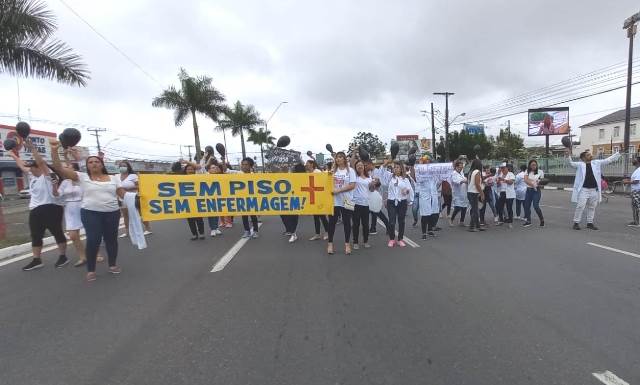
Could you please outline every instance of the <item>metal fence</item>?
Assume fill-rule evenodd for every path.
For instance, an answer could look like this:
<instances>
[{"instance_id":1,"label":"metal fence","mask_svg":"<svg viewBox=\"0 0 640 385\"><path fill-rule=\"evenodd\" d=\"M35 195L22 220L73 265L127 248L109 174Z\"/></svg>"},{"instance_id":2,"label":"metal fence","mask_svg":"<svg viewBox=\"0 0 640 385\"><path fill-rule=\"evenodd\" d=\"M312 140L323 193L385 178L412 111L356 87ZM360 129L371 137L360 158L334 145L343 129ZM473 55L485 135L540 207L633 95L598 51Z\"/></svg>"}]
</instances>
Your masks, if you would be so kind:
<instances>
[{"instance_id":1,"label":"metal fence","mask_svg":"<svg viewBox=\"0 0 640 385\"><path fill-rule=\"evenodd\" d=\"M547 174L564 176L575 175L575 168L571 167L564 156L553 156L548 158L542 157L536 157L540 168ZM627 158L629 161L629 172L634 171L631 162L638 154L632 154L628 155L624 154L618 160L602 167L602 174L607 177L624 177L624 165ZM521 164L527 165L530 159L513 159L509 161L514 165L514 169L518 170ZM503 160L488 160L482 162L485 164L489 164L493 166L497 165L503 162ZM605 159L607 156L597 156L596 159ZM573 160L578 161L579 159L574 156Z\"/></svg>"}]
</instances>

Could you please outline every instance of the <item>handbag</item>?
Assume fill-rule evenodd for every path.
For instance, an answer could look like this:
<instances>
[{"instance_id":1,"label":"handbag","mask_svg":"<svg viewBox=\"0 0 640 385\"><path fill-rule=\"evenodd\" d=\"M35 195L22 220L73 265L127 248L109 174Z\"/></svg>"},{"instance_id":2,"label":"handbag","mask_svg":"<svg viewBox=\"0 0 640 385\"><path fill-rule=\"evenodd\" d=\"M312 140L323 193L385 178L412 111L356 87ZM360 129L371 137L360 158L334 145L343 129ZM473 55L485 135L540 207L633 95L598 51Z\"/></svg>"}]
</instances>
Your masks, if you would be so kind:
<instances>
[{"instance_id":1,"label":"handbag","mask_svg":"<svg viewBox=\"0 0 640 385\"><path fill-rule=\"evenodd\" d=\"M355 203L348 198L346 196L343 200L343 207L348 210L352 212L355 208Z\"/></svg>"}]
</instances>

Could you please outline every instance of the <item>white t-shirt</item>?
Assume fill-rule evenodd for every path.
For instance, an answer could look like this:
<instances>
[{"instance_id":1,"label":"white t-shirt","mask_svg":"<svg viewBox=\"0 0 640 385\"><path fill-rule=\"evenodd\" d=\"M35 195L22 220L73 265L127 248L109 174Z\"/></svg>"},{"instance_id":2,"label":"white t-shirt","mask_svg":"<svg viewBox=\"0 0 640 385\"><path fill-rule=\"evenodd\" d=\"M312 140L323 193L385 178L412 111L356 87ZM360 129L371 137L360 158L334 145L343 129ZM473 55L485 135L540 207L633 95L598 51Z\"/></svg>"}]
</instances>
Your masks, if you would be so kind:
<instances>
[{"instance_id":1,"label":"white t-shirt","mask_svg":"<svg viewBox=\"0 0 640 385\"><path fill-rule=\"evenodd\" d=\"M532 187L532 188L536 188L538 187L538 183L540 179L544 178L544 173L542 170L538 170L537 174L532 173L534 172L529 172L528 176L528 180L531 182L534 182L534 187ZM531 187L531 186L528 185L526 186L531 188Z\"/></svg>"},{"instance_id":2,"label":"white t-shirt","mask_svg":"<svg viewBox=\"0 0 640 385\"><path fill-rule=\"evenodd\" d=\"M333 175L334 191L344 188L350 184L356 182L356 176L355 171L351 168L340 169L338 168ZM344 207L344 200L346 199L353 202L353 190L348 191L340 193L334 195L334 207Z\"/></svg>"},{"instance_id":3,"label":"white t-shirt","mask_svg":"<svg viewBox=\"0 0 640 385\"><path fill-rule=\"evenodd\" d=\"M30 197L29 208L30 210L42 205L51 204L55 204L59 205L60 203L59 199L53 196L52 183L51 177L46 173L36 178L33 174L29 174L29 181Z\"/></svg>"},{"instance_id":4,"label":"white t-shirt","mask_svg":"<svg viewBox=\"0 0 640 385\"><path fill-rule=\"evenodd\" d=\"M467 191L470 193L479 193L479 192L476 187L475 178L476 176L479 172L479 170L474 170L471 175L470 177ZM482 187L482 183L481 181L481 185Z\"/></svg>"},{"instance_id":5,"label":"white t-shirt","mask_svg":"<svg viewBox=\"0 0 640 385\"><path fill-rule=\"evenodd\" d=\"M371 177L364 177L356 176L356 186L354 190L353 198L353 202L358 205L365 206L369 206L369 186L373 180Z\"/></svg>"},{"instance_id":6,"label":"white t-shirt","mask_svg":"<svg viewBox=\"0 0 640 385\"><path fill-rule=\"evenodd\" d=\"M137 174L128 174L126 178L123 181L120 174L118 177L121 181L121 187L128 191L133 190L137 190L136 182L137 183L139 179L139 178Z\"/></svg>"},{"instance_id":7,"label":"white t-shirt","mask_svg":"<svg viewBox=\"0 0 640 385\"><path fill-rule=\"evenodd\" d=\"M512 172L509 172L505 175L501 174L500 176L504 179L501 185L502 187L502 191L506 192L506 198L509 199L515 199L516 195L515 190L515 176ZM507 181L511 181L514 182L514 183L508 184Z\"/></svg>"},{"instance_id":8,"label":"white t-shirt","mask_svg":"<svg viewBox=\"0 0 640 385\"><path fill-rule=\"evenodd\" d=\"M66 179L61 182L58 190L62 198L66 202L80 202L82 199L82 189L79 184L74 183L71 179Z\"/></svg>"},{"instance_id":9,"label":"white t-shirt","mask_svg":"<svg viewBox=\"0 0 640 385\"><path fill-rule=\"evenodd\" d=\"M632 174L630 178L631 181L639 181L640 179L640 167L638 167ZM631 184L631 190L634 191L640 191L640 183L636 184Z\"/></svg>"},{"instance_id":10,"label":"white t-shirt","mask_svg":"<svg viewBox=\"0 0 640 385\"><path fill-rule=\"evenodd\" d=\"M110 181L92 181L87 173L77 172L81 187L83 191L82 208L88 210L102 212L110 212L119 210L118 199L116 192L117 188L121 187L120 175L116 175L110 176Z\"/></svg>"}]
</instances>

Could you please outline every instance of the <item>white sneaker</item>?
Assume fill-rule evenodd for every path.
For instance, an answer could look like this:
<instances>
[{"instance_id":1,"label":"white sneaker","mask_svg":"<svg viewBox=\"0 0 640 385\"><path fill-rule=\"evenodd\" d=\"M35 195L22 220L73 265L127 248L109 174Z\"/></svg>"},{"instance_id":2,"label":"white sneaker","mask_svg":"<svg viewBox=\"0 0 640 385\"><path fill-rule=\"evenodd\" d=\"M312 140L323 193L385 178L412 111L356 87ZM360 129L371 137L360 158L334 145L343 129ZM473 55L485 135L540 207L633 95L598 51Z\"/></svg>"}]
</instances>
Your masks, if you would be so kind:
<instances>
[{"instance_id":1,"label":"white sneaker","mask_svg":"<svg viewBox=\"0 0 640 385\"><path fill-rule=\"evenodd\" d=\"M289 243L294 243L298 238L296 234L297 233L292 233L289 239Z\"/></svg>"},{"instance_id":2,"label":"white sneaker","mask_svg":"<svg viewBox=\"0 0 640 385\"><path fill-rule=\"evenodd\" d=\"M498 216L494 217L494 222L496 225L499 221L499 218L497 217Z\"/></svg>"},{"instance_id":3,"label":"white sneaker","mask_svg":"<svg viewBox=\"0 0 640 385\"><path fill-rule=\"evenodd\" d=\"M124 238L128 236L128 234L126 233L124 233L120 235L119 238Z\"/></svg>"},{"instance_id":4,"label":"white sneaker","mask_svg":"<svg viewBox=\"0 0 640 385\"><path fill-rule=\"evenodd\" d=\"M143 234L146 236L147 235L153 234L152 233L152 232L148 230L145 230Z\"/></svg>"},{"instance_id":5,"label":"white sneaker","mask_svg":"<svg viewBox=\"0 0 640 385\"><path fill-rule=\"evenodd\" d=\"M214 235L221 235L223 234L222 231L218 230L220 229L216 229L212 231L216 234Z\"/></svg>"},{"instance_id":6,"label":"white sneaker","mask_svg":"<svg viewBox=\"0 0 640 385\"><path fill-rule=\"evenodd\" d=\"M215 237L217 235L216 230L211 230L210 232L210 236L213 237Z\"/></svg>"},{"instance_id":7,"label":"white sneaker","mask_svg":"<svg viewBox=\"0 0 640 385\"><path fill-rule=\"evenodd\" d=\"M251 238L255 239L259 238L259 233L257 232L252 232L250 236L251 236Z\"/></svg>"}]
</instances>

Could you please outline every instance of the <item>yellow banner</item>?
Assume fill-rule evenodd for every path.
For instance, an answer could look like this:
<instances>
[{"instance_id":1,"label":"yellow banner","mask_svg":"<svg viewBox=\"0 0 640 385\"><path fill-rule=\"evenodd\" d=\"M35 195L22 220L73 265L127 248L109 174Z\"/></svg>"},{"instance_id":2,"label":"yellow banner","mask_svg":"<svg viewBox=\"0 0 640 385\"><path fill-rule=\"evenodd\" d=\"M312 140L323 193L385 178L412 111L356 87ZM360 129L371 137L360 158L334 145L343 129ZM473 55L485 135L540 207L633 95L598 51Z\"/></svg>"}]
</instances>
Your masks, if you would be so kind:
<instances>
[{"instance_id":1,"label":"yellow banner","mask_svg":"<svg viewBox=\"0 0 640 385\"><path fill-rule=\"evenodd\" d=\"M139 180L139 190L142 218L147 221L210 216L271 215L324 215L333 213L332 178L328 173L302 173L240 174L205 174L183 175L157 174L141 174Z\"/></svg>"}]
</instances>

